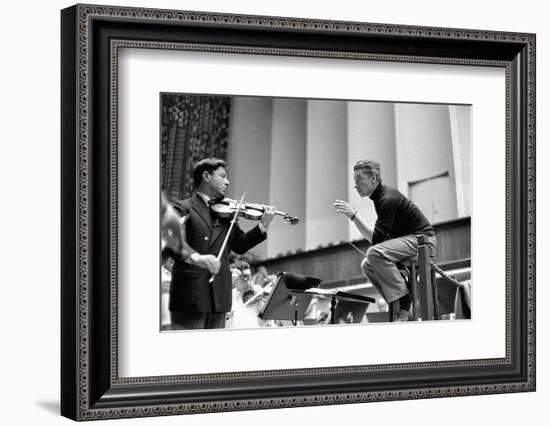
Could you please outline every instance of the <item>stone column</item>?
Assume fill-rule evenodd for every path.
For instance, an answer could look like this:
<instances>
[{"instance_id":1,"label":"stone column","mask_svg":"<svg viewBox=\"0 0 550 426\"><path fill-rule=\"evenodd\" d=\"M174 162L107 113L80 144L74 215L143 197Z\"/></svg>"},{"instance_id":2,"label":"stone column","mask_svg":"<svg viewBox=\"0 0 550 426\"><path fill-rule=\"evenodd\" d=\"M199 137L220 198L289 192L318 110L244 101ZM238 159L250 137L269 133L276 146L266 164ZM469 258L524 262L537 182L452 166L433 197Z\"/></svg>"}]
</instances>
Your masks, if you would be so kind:
<instances>
[{"instance_id":1,"label":"stone column","mask_svg":"<svg viewBox=\"0 0 550 426\"><path fill-rule=\"evenodd\" d=\"M412 200L423 212L429 220L435 223L457 218L457 204L450 117L448 105L402 104L395 104L397 160L398 170L398 189Z\"/></svg>"},{"instance_id":2,"label":"stone column","mask_svg":"<svg viewBox=\"0 0 550 426\"><path fill-rule=\"evenodd\" d=\"M307 137L306 203L306 249L312 249L330 242L337 242L347 239L348 233L348 221L341 215L336 213L332 205L335 199L345 197L348 193L348 178L346 174L347 162L347 109L346 102L313 100L308 102Z\"/></svg>"},{"instance_id":3,"label":"stone column","mask_svg":"<svg viewBox=\"0 0 550 426\"><path fill-rule=\"evenodd\" d=\"M233 97L228 149L228 177L230 181L229 198L239 199L245 191L247 201L261 203L267 203L269 199L269 192L271 168L271 139L273 112L273 99L258 97ZM267 244L262 244L252 250L253 254L264 258L267 253ZM256 225L257 223L241 219L240 223L242 230L247 230Z\"/></svg>"},{"instance_id":4,"label":"stone column","mask_svg":"<svg viewBox=\"0 0 550 426\"><path fill-rule=\"evenodd\" d=\"M275 99L273 105L273 115L270 178L270 202L280 211L286 212L293 216L297 216L300 220L297 225L291 225L281 217L277 216L270 226L270 232L275 238L268 238L268 257L305 247L306 183L306 139L307 101L298 99Z\"/></svg>"},{"instance_id":5,"label":"stone column","mask_svg":"<svg viewBox=\"0 0 550 426\"><path fill-rule=\"evenodd\" d=\"M376 218L373 202L368 198L361 199L354 188L353 173L353 166L358 160L373 159L380 163L383 183L392 186L396 186L396 153L395 130L395 118L393 104L380 102L348 102L348 117L349 137L348 160L346 175L348 179L348 200L358 209L359 213L367 224L374 225ZM349 222L349 231L350 239L364 239L353 223Z\"/></svg>"}]
</instances>

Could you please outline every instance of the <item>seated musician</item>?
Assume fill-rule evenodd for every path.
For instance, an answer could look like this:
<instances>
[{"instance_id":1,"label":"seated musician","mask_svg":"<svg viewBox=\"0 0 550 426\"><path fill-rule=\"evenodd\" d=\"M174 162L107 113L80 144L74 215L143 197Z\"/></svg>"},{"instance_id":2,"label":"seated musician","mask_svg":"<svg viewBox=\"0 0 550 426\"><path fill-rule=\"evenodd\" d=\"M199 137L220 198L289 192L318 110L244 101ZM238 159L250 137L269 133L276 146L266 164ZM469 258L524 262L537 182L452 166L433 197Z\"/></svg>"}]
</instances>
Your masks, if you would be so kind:
<instances>
[{"instance_id":1,"label":"seated musician","mask_svg":"<svg viewBox=\"0 0 550 426\"><path fill-rule=\"evenodd\" d=\"M366 239L372 243L368 250L361 266L364 273L388 304L394 303L399 305L399 309L393 309L398 314L394 321L408 321L411 317L410 309L411 299L408 289L403 278L397 268L396 264L418 254L418 239L419 235L426 235L431 257L435 254L436 238L433 227L419 209L409 200L396 189L382 184L380 164L373 160L365 160L356 162L353 169L355 188L361 197L369 197L373 201L377 217L374 227L368 224L360 217L356 208L349 203L341 200L336 200L334 206L337 211L347 216Z\"/></svg>"},{"instance_id":2,"label":"seated musician","mask_svg":"<svg viewBox=\"0 0 550 426\"><path fill-rule=\"evenodd\" d=\"M273 207L266 206L260 224L245 232L235 223L224 247L224 242L229 232L231 220L218 218L209 207L209 201L225 197L229 184L225 162L215 158L208 158L200 161L194 166L193 179L196 190L192 197L174 203L173 207L185 221L185 230L184 235L186 242L192 249L191 253L185 256L176 256L172 273L169 306L172 329L197 329L224 328L226 313L230 311L232 302L231 295L232 285L228 259L230 250L239 254L243 254L266 239L266 231L275 214ZM214 274L214 282L209 282L212 274Z\"/></svg>"},{"instance_id":3,"label":"seated musician","mask_svg":"<svg viewBox=\"0 0 550 426\"><path fill-rule=\"evenodd\" d=\"M226 328L252 328L263 327L272 325L272 321L266 321L262 320L257 316L265 303L266 297L270 292L270 286L264 287L253 283L250 266L246 261L239 261L231 266L233 284L232 297L232 310L227 316Z\"/></svg>"}]
</instances>

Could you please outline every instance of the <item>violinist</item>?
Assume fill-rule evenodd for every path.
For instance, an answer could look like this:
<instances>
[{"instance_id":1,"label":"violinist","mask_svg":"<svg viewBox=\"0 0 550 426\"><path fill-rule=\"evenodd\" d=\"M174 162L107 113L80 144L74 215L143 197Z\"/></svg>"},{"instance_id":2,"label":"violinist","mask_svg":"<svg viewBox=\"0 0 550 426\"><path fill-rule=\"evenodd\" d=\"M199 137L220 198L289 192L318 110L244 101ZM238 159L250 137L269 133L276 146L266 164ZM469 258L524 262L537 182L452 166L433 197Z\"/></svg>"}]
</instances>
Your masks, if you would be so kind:
<instances>
[{"instance_id":1,"label":"violinist","mask_svg":"<svg viewBox=\"0 0 550 426\"><path fill-rule=\"evenodd\" d=\"M262 327L268 325L268 321L263 321L257 316L271 290L270 286L263 287L254 283L253 280L250 267L248 263L244 261L239 261L231 266L231 270L233 283L232 297L233 301L232 306L232 310L227 316L226 328L253 328Z\"/></svg>"},{"instance_id":2,"label":"violinist","mask_svg":"<svg viewBox=\"0 0 550 426\"><path fill-rule=\"evenodd\" d=\"M194 185L196 190L190 198L174 202L173 207L184 220L186 242L192 249L192 253L187 256L176 257L172 273L169 307L172 329L201 329L224 328L226 313L231 311L232 299L232 283L228 257L230 250L238 254L243 254L263 241L267 238L267 230L274 216L274 207L266 206L259 224L247 232L243 232L236 222L231 228L231 219L219 217L208 207L212 203L225 197L229 185L225 161L215 158L209 158L199 161L195 166L193 172ZM212 275L213 281L209 282Z\"/></svg>"}]
</instances>

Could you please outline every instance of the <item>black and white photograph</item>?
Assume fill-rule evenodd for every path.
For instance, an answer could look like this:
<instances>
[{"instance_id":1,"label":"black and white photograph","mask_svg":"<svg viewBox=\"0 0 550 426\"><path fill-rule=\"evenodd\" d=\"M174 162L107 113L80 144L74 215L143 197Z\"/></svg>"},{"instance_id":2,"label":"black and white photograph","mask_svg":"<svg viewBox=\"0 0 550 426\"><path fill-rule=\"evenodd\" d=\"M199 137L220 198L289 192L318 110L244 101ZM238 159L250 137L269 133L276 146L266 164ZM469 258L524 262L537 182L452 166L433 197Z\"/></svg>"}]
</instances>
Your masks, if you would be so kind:
<instances>
[{"instance_id":1,"label":"black and white photograph","mask_svg":"<svg viewBox=\"0 0 550 426\"><path fill-rule=\"evenodd\" d=\"M550 48L550 28L544 2L397 0L386 2L287 0L93 0L79 4L69 0L6 2L3 9L1 98L2 250L2 425L64 426L81 421L102 426L332 426L346 423L462 426L480 424L486 417L497 426L544 425L550 394L550 312L544 305L550 294L544 270L550 256L550 142Z\"/></svg>"},{"instance_id":2,"label":"black and white photograph","mask_svg":"<svg viewBox=\"0 0 550 426\"><path fill-rule=\"evenodd\" d=\"M73 420L86 420L372 403L375 411L391 404L414 406L408 400L469 396L494 394L527 393L536 390L535 329L535 83L536 33L494 25L454 26L449 22L414 22L399 16L376 23L376 16L308 18L174 9L152 9L128 6L73 5L61 11L61 225L61 414ZM372 422L388 421L396 411L372 418Z\"/></svg>"},{"instance_id":3,"label":"black and white photograph","mask_svg":"<svg viewBox=\"0 0 550 426\"><path fill-rule=\"evenodd\" d=\"M160 93L160 157L161 207L160 326L161 332L204 329L244 329L412 322L470 320L472 316L471 218L472 214L472 105L272 97L182 93Z\"/></svg>"}]
</instances>

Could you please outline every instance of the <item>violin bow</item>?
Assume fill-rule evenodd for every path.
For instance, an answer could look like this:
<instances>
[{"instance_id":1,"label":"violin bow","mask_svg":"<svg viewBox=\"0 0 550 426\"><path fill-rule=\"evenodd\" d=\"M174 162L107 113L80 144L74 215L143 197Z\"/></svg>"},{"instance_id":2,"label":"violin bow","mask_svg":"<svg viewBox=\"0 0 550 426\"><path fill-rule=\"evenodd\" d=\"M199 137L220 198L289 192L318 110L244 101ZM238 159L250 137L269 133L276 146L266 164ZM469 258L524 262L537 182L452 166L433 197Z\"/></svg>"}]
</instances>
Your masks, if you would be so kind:
<instances>
[{"instance_id":1,"label":"violin bow","mask_svg":"<svg viewBox=\"0 0 550 426\"><path fill-rule=\"evenodd\" d=\"M231 222L227 233L225 237L224 241L220 250L217 257L217 260L220 261L223 253L228 242L229 237L231 233L233 227L235 223L238 216L239 211L243 202L246 192L244 192L238 204L233 218ZM216 274L212 274L209 280L209 283L213 283Z\"/></svg>"},{"instance_id":2,"label":"violin bow","mask_svg":"<svg viewBox=\"0 0 550 426\"><path fill-rule=\"evenodd\" d=\"M348 241L348 245L349 244L356 250L364 256L362 257L366 257L366 253L365 253L361 250L354 244L353 243Z\"/></svg>"},{"instance_id":3,"label":"violin bow","mask_svg":"<svg viewBox=\"0 0 550 426\"><path fill-rule=\"evenodd\" d=\"M247 306L260 296L264 295L264 292L269 288L267 287L272 287L273 284L271 283L267 285L260 291L259 291L246 302L237 308L237 310L241 309Z\"/></svg>"}]
</instances>

